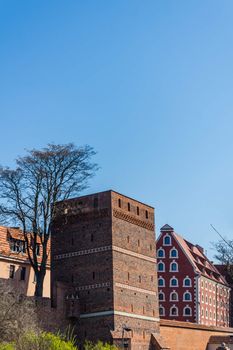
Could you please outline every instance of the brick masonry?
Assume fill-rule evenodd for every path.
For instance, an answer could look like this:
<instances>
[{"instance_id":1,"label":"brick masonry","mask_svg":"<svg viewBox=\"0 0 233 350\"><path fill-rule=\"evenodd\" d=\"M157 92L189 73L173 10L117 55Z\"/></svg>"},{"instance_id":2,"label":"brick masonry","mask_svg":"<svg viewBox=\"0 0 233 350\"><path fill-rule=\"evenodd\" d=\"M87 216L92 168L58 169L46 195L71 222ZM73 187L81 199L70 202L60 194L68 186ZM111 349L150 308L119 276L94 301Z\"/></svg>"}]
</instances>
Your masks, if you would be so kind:
<instances>
[{"instance_id":1,"label":"brick masonry","mask_svg":"<svg viewBox=\"0 0 233 350\"><path fill-rule=\"evenodd\" d=\"M66 285L67 293L75 293L75 302L80 304L80 315L76 314L72 321L77 328L77 332L81 342L85 339L95 340L100 339L117 343L122 336L122 326L126 326L132 330L124 333L128 339L132 349L143 350L149 349L151 336L152 333L158 333L158 325L159 317L158 313L156 263L155 254L154 209L144 204L113 191L107 191L101 193L77 198L57 204L57 218L54 224L52 238L52 298L53 306L58 308L65 300L59 300L56 283L60 282Z\"/></svg>"}]
</instances>

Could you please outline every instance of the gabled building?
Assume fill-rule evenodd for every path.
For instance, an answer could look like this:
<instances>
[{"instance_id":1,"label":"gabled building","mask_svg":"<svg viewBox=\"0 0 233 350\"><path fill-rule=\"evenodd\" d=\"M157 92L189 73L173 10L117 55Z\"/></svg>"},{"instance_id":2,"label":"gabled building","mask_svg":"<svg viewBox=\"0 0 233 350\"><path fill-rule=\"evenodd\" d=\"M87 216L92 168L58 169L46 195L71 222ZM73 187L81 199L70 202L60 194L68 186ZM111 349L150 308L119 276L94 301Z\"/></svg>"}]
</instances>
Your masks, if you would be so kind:
<instances>
[{"instance_id":1,"label":"gabled building","mask_svg":"<svg viewBox=\"0 0 233 350\"><path fill-rule=\"evenodd\" d=\"M224 278L213 264L207 258L202 247L192 244L176 233L172 227L166 225L161 228L161 233L157 241L157 257L159 310L161 318L192 322L205 325L211 325L225 327L229 326L229 301L230 289L228 284Z\"/></svg>"},{"instance_id":2,"label":"gabled building","mask_svg":"<svg viewBox=\"0 0 233 350\"><path fill-rule=\"evenodd\" d=\"M230 294L230 304L229 306L230 310L229 315L230 313L229 323L230 327L233 327L233 266L231 265L225 265L215 264L215 266L218 270L225 278L231 289Z\"/></svg>"},{"instance_id":3,"label":"gabled building","mask_svg":"<svg viewBox=\"0 0 233 350\"><path fill-rule=\"evenodd\" d=\"M19 290L24 294L28 296L33 296L35 291L35 275L33 269L30 264L27 254L26 249L26 243L22 231L18 228L14 227L10 227L0 226L0 279L9 282L13 286ZM47 270L44 282L44 286L43 297L50 297L50 254L49 256ZM37 249L38 261L40 261L40 257L42 253L41 248L39 241L38 240Z\"/></svg>"}]
</instances>

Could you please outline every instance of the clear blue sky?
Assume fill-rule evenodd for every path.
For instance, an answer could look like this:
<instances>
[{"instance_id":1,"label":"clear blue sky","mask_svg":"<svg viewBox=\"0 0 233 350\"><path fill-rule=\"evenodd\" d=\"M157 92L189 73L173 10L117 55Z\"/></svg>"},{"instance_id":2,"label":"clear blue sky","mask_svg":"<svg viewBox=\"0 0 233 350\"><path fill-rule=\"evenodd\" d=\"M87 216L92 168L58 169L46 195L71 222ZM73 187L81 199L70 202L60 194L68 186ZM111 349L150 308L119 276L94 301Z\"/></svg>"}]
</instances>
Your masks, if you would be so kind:
<instances>
[{"instance_id":1,"label":"clear blue sky","mask_svg":"<svg viewBox=\"0 0 233 350\"><path fill-rule=\"evenodd\" d=\"M99 154L95 158L102 168L91 182L87 193L112 188L156 207L157 230L167 222L188 239L205 247L212 255L209 242L218 238L209 226L212 222L222 233L232 238L233 224L233 2L229 0L155 0L119 0L115 1L103 0L88 1L54 0L0 0L0 114L1 122L0 151L0 164L12 165L15 158L23 153L25 148L40 148L49 142L64 143L72 141L79 145L91 144Z\"/></svg>"}]
</instances>

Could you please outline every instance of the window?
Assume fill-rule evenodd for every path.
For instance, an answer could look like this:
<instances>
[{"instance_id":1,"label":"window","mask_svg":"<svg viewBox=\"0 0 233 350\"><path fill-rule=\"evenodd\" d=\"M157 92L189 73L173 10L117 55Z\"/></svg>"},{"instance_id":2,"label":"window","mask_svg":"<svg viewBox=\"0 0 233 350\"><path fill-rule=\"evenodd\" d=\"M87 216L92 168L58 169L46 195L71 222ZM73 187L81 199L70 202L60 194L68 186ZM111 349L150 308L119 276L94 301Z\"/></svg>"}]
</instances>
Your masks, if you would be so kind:
<instances>
[{"instance_id":1,"label":"window","mask_svg":"<svg viewBox=\"0 0 233 350\"><path fill-rule=\"evenodd\" d=\"M170 309L170 316L178 316L178 309L174 304Z\"/></svg>"},{"instance_id":2,"label":"window","mask_svg":"<svg viewBox=\"0 0 233 350\"><path fill-rule=\"evenodd\" d=\"M37 243L36 246L36 255L39 256L40 254L40 244Z\"/></svg>"},{"instance_id":3,"label":"window","mask_svg":"<svg viewBox=\"0 0 233 350\"><path fill-rule=\"evenodd\" d=\"M93 281L95 278L95 272L92 273Z\"/></svg>"},{"instance_id":4,"label":"window","mask_svg":"<svg viewBox=\"0 0 233 350\"><path fill-rule=\"evenodd\" d=\"M22 252L20 253L26 253L26 246L25 241L21 240L13 239L11 237L10 244L10 248L12 252L18 253Z\"/></svg>"},{"instance_id":5,"label":"window","mask_svg":"<svg viewBox=\"0 0 233 350\"><path fill-rule=\"evenodd\" d=\"M176 248L172 248L170 251L170 258L178 258L178 252Z\"/></svg>"},{"instance_id":6,"label":"window","mask_svg":"<svg viewBox=\"0 0 233 350\"><path fill-rule=\"evenodd\" d=\"M159 315L161 316L165 316L165 308L164 307L160 305L159 310Z\"/></svg>"},{"instance_id":7,"label":"window","mask_svg":"<svg viewBox=\"0 0 233 350\"><path fill-rule=\"evenodd\" d=\"M178 272L178 264L176 262L172 262L170 265L170 272Z\"/></svg>"},{"instance_id":8,"label":"window","mask_svg":"<svg viewBox=\"0 0 233 350\"><path fill-rule=\"evenodd\" d=\"M131 210L130 205L130 203L128 203L128 211L130 211Z\"/></svg>"},{"instance_id":9,"label":"window","mask_svg":"<svg viewBox=\"0 0 233 350\"><path fill-rule=\"evenodd\" d=\"M183 295L183 301L191 301L192 300L192 296L190 292L188 291L186 291Z\"/></svg>"},{"instance_id":10,"label":"window","mask_svg":"<svg viewBox=\"0 0 233 350\"><path fill-rule=\"evenodd\" d=\"M148 211L146 209L145 214L146 219L148 219Z\"/></svg>"},{"instance_id":11,"label":"window","mask_svg":"<svg viewBox=\"0 0 233 350\"><path fill-rule=\"evenodd\" d=\"M139 211L139 207L137 205L137 214L138 216L140 212Z\"/></svg>"},{"instance_id":12,"label":"window","mask_svg":"<svg viewBox=\"0 0 233 350\"><path fill-rule=\"evenodd\" d=\"M141 276L139 274L139 283L141 283Z\"/></svg>"},{"instance_id":13,"label":"window","mask_svg":"<svg viewBox=\"0 0 233 350\"><path fill-rule=\"evenodd\" d=\"M159 301L165 301L165 296L164 292L160 291L158 297L159 297Z\"/></svg>"},{"instance_id":14,"label":"window","mask_svg":"<svg viewBox=\"0 0 233 350\"><path fill-rule=\"evenodd\" d=\"M15 270L15 265L10 265L9 274L9 278L13 279L14 278Z\"/></svg>"},{"instance_id":15,"label":"window","mask_svg":"<svg viewBox=\"0 0 233 350\"><path fill-rule=\"evenodd\" d=\"M163 287L165 286L165 282L164 278L160 277L159 276L158 282L158 286Z\"/></svg>"},{"instance_id":16,"label":"window","mask_svg":"<svg viewBox=\"0 0 233 350\"><path fill-rule=\"evenodd\" d=\"M160 258L164 258L165 256L165 252L163 248L159 248L157 252L157 257Z\"/></svg>"},{"instance_id":17,"label":"window","mask_svg":"<svg viewBox=\"0 0 233 350\"><path fill-rule=\"evenodd\" d=\"M174 275L170 280L170 286L174 287L178 287L178 281L176 277L175 279Z\"/></svg>"},{"instance_id":18,"label":"window","mask_svg":"<svg viewBox=\"0 0 233 350\"><path fill-rule=\"evenodd\" d=\"M26 267L21 267L20 276L20 280L24 281L26 276Z\"/></svg>"},{"instance_id":19,"label":"window","mask_svg":"<svg viewBox=\"0 0 233 350\"><path fill-rule=\"evenodd\" d=\"M191 316L192 315L192 311L191 307L187 306L185 307L184 307L183 311L183 315L186 316Z\"/></svg>"},{"instance_id":20,"label":"window","mask_svg":"<svg viewBox=\"0 0 233 350\"><path fill-rule=\"evenodd\" d=\"M121 199L118 199L118 207L121 208Z\"/></svg>"},{"instance_id":21,"label":"window","mask_svg":"<svg viewBox=\"0 0 233 350\"><path fill-rule=\"evenodd\" d=\"M94 208L97 208L98 206L98 198L96 198L98 197L94 198Z\"/></svg>"},{"instance_id":22,"label":"window","mask_svg":"<svg viewBox=\"0 0 233 350\"><path fill-rule=\"evenodd\" d=\"M170 301L178 301L178 293L174 291L170 293Z\"/></svg>"},{"instance_id":23,"label":"window","mask_svg":"<svg viewBox=\"0 0 233 350\"><path fill-rule=\"evenodd\" d=\"M171 239L170 235L166 234L163 239L163 244L167 246L171 245Z\"/></svg>"},{"instance_id":24,"label":"window","mask_svg":"<svg viewBox=\"0 0 233 350\"><path fill-rule=\"evenodd\" d=\"M183 286L187 287L191 287L191 280L187 275L183 281Z\"/></svg>"},{"instance_id":25,"label":"window","mask_svg":"<svg viewBox=\"0 0 233 350\"><path fill-rule=\"evenodd\" d=\"M164 272L165 270L165 264L163 262L159 262L158 265L158 271L160 272Z\"/></svg>"}]
</instances>

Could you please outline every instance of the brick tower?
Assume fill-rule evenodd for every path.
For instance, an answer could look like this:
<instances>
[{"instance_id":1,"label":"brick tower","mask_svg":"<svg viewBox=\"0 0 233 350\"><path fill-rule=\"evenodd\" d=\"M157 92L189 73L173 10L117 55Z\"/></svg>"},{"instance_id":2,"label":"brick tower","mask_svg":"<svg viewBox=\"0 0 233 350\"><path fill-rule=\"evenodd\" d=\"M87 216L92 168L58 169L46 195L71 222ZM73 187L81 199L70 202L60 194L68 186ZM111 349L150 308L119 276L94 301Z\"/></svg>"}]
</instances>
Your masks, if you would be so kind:
<instances>
[{"instance_id":1,"label":"brick tower","mask_svg":"<svg viewBox=\"0 0 233 350\"><path fill-rule=\"evenodd\" d=\"M107 191L56 203L57 217L54 223L52 238L52 269L51 273L52 283L52 298L54 307L65 304L58 287L62 285L65 292L64 298L69 304L69 310L68 315L76 325L78 337L82 343L84 339L109 341L123 347L123 345L133 350L148 350L151 346L152 333L159 334L159 323L157 293L157 282L155 252L154 209L142 203L113 191Z\"/></svg>"}]
</instances>

